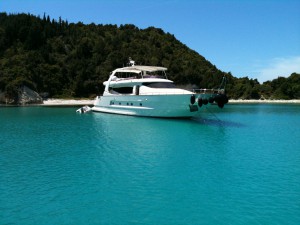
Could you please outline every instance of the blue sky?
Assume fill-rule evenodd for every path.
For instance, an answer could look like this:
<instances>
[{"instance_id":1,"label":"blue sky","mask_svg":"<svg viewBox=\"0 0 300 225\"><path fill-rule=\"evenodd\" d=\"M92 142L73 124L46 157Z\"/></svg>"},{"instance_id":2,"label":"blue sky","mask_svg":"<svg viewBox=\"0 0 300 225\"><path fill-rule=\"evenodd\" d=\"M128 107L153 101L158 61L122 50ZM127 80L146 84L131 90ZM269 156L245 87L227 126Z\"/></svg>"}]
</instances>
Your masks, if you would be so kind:
<instances>
[{"instance_id":1,"label":"blue sky","mask_svg":"<svg viewBox=\"0 0 300 225\"><path fill-rule=\"evenodd\" d=\"M55 19L61 18L70 22L77 22L101 24L133 24L142 29L151 26L160 28L167 32L174 34L176 38L200 54L223 71L230 72L237 77L243 77L256 78L261 82L283 76L288 76L293 72L300 72L300 0L192 0L84 0L0 0L0 11L10 13L29 13L41 16L45 13Z\"/></svg>"}]
</instances>

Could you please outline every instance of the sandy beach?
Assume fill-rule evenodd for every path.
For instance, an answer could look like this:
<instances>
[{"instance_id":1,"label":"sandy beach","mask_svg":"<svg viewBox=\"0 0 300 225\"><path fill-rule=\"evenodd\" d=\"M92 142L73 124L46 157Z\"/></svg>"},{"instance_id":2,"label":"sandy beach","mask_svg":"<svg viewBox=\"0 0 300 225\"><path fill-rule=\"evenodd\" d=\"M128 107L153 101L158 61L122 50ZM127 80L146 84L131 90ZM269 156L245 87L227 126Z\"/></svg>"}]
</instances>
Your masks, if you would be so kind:
<instances>
[{"instance_id":1,"label":"sandy beach","mask_svg":"<svg viewBox=\"0 0 300 225\"><path fill-rule=\"evenodd\" d=\"M89 105L89 106L93 105L94 100L83 100L67 99L48 99L43 101L43 105L48 106L54 106L75 105Z\"/></svg>"},{"instance_id":2,"label":"sandy beach","mask_svg":"<svg viewBox=\"0 0 300 225\"><path fill-rule=\"evenodd\" d=\"M62 99L48 99L43 102L43 105L48 106L53 106L76 105L80 106L81 105L87 105L92 106L94 101L94 99L88 100ZM295 100L246 100L240 99L238 100L229 100L229 104L274 104L300 104L300 100L299 99Z\"/></svg>"},{"instance_id":3,"label":"sandy beach","mask_svg":"<svg viewBox=\"0 0 300 225\"><path fill-rule=\"evenodd\" d=\"M246 100L240 99L236 100L230 99L232 100L229 100L230 105L231 103L234 104L238 104L242 103L249 104L253 103L254 104L260 103L261 104L300 104L300 99L286 100L252 100L254 99L250 100Z\"/></svg>"}]
</instances>

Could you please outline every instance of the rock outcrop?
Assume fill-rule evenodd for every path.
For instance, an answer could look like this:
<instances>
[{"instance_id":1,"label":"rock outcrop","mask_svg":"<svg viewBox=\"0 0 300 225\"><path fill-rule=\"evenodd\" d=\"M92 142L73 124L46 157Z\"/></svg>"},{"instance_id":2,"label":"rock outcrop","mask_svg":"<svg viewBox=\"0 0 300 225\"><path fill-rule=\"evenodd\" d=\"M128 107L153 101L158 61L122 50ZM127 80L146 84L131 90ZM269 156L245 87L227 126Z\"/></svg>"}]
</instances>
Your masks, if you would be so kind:
<instances>
[{"instance_id":1,"label":"rock outcrop","mask_svg":"<svg viewBox=\"0 0 300 225\"><path fill-rule=\"evenodd\" d=\"M26 86L21 86L18 90L18 92L16 96L12 97L8 97L4 91L3 93L0 89L0 104L9 104L18 105L37 104L42 104L43 102L43 100L41 96L36 92L32 90Z\"/></svg>"},{"instance_id":2,"label":"rock outcrop","mask_svg":"<svg viewBox=\"0 0 300 225\"><path fill-rule=\"evenodd\" d=\"M23 86L19 88L18 93L18 100L17 104L21 105L30 104L42 104L43 102L43 100L41 96L36 92L32 90L26 86Z\"/></svg>"},{"instance_id":3,"label":"rock outcrop","mask_svg":"<svg viewBox=\"0 0 300 225\"><path fill-rule=\"evenodd\" d=\"M0 104L3 103L5 103L6 102L5 93L0 90Z\"/></svg>"}]
</instances>

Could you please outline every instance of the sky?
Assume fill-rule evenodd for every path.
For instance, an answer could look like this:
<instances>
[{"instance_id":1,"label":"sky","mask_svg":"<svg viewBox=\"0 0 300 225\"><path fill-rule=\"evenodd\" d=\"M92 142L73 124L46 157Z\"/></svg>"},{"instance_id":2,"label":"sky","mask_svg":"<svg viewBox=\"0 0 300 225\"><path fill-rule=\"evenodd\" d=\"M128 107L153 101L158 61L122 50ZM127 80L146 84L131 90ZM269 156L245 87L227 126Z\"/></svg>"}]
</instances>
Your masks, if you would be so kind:
<instances>
[{"instance_id":1,"label":"sky","mask_svg":"<svg viewBox=\"0 0 300 225\"><path fill-rule=\"evenodd\" d=\"M0 12L13 13L29 13L41 17L45 14L56 20L60 17L70 23L82 22L86 24L133 24L141 29L153 26L172 34L180 41L203 56L223 72L231 72L234 77L248 77L262 82L275 79L279 76L287 77L294 72L300 73L300 0L0 0Z\"/></svg>"}]
</instances>

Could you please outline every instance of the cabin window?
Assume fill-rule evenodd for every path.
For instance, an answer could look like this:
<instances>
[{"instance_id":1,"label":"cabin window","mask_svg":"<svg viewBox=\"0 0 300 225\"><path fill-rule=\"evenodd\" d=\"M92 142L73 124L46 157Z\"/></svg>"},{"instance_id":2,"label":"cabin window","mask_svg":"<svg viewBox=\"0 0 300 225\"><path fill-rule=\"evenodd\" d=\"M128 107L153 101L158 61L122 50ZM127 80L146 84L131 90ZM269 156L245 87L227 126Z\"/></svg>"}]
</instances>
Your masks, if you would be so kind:
<instances>
[{"instance_id":1,"label":"cabin window","mask_svg":"<svg viewBox=\"0 0 300 225\"><path fill-rule=\"evenodd\" d=\"M143 83L143 85L148 87L155 88L176 88L175 84L170 82L154 82L150 83Z\"/></svg>"},{"instance_id":2,"label":"cabin window","mask_svg":"<svg viewBox=\"0 0 300 225\"><path fill-rule=\"evenodd\" d=\"M112 88L112 91L117 92L121 94L132 94L133 90L133 87L123 87L119 88Z\"/></svg>"}]
</instances>

